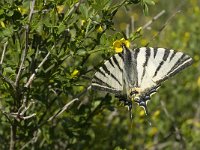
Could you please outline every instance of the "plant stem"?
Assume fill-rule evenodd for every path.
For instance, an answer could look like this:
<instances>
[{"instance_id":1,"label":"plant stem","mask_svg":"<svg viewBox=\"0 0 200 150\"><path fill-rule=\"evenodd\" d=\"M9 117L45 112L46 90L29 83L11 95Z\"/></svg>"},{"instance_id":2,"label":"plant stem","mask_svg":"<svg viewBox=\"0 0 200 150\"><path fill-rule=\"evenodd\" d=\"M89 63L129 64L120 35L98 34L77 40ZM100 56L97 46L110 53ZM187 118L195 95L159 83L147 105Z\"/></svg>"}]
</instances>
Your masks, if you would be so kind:
<instances>
[{"instance_id":1,"label":"plant stem","mask_svg":"<svg viewBox=\"0 0 200 150\"><path fill-rule=\"evenodd\" d=\"M15 150L16 140L16 127L17 129L16 124L16 120L14 120L14 124L10 126L10 132L11 130L10 135L10 146L9 150Z\"/></svg>"}]
</instances>

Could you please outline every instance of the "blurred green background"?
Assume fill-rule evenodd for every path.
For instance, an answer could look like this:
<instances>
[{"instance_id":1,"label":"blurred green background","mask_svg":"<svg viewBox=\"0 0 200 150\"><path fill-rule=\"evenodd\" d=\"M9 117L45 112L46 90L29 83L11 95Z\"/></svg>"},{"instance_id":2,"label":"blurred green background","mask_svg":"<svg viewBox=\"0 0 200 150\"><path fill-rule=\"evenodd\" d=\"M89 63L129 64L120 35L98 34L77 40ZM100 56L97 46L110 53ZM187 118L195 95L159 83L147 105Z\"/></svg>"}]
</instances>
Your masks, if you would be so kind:
<instances>
[{"instance_id":1,"label":"blurred green background","mask_svg":"<svg viewBox=\"0 0 200 150\"><path fill-rule=\"evenodd\" d=\"M196 150L200 149L200 22L200 0L178 0L174 1L156 0L87 0L29 1L15 1L9 0L0 2L0 84L0 149L98 149L134 149L138 150L149 149L189 149ZM114 54L113 42L126 36L131 42L133 47L140 47L145 46L170 48L181 51L191 56L195 60L192 65L174 77L164 83L148 104L152 126L149 125L148 119L145 115L143 109L133 103L133 120L130 120L128 109L111 94L104 92L88 90L84 92L90 84L95 71L103 62ZM65 111L56 116L54 115L65 106ZM81 98L70 103L77 96ZM160 12L164 12L160 17L156 17ZM146 26L152 19L153 22Z\"/></svg>"}]
</instances>

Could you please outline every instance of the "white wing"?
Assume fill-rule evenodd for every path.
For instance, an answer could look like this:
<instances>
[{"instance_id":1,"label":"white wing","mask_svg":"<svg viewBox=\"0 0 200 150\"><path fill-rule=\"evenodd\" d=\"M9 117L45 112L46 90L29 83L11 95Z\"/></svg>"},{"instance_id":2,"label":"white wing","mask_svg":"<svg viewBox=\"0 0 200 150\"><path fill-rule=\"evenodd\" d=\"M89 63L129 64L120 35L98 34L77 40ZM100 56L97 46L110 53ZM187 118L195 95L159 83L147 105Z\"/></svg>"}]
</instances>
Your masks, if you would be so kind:
<instances>
[{"instance_id":1,"label":"white wing","mask_svg":"<svg viewBox=\"0 0 200 150\"><path fill-rule=\"evenodd\" d=\"M153 48L141 47L143 48L136 49L132 52L134 53L137 64L137 74L136 72L137 80L136 87L139 87L144 90L147 89L151 88L159 84L163 81L174 75L183 69L192 64L192 58L189 56L181 52L176 52L173 50L166 49L162 48Z\"/></svg>"},{"instance_id":2,"label":"white wing","mask_svg":"<svg viewBox=\"0 0 200 150\"><path fill-rule=\"evenodd\" d=\"M113 93L121 93L123 90L123 69L124 63L122 58L122 54L120 52L119 54L115 54L115 55L105 62L103 66L99 68L99 69L95 74L93 80L92 78L92 83L91 85L93 89L97 89Z\"/></svg>"}]
</instances>

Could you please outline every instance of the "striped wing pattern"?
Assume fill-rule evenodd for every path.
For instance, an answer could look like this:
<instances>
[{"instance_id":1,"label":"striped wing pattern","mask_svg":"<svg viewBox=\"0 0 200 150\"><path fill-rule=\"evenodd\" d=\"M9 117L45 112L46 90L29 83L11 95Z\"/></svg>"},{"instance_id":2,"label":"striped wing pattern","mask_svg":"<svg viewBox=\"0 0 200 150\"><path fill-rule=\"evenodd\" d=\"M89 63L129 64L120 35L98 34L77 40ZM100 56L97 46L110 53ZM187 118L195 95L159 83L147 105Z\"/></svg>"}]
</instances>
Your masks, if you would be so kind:
<instances>
[{"instance_id":1,"label":"striped wing pattern","mask_svg":"<svg viewBox=\"0 0 200 150\"><path fill-rule=\"evenodd\" d=\"M136 57L135 57L137 64L137 74L135 75L137 79L136 87L140 87L143 90L148 89L157 85L164 81L170 77L176 74L180 71L188 66L192 64L192 58L189 56L181 52L177 52L171 49L159 48L153 48L141 47L143 48L135 49L133 52Z\"/></svg>"},{"instance_id":2,"label":"striped wing pattern","mask_svg":"<svg viewBox=\"0 0 200 150\"><path fill-rule=\"evenodd\" d=\"M104 63L105 64L101 67L99 69L95 74L93 79L92 80L92 87L93 89L97 89L113 93L121 93L123 90L123 68L124 64L122 56L122 53L118 53L120 54L116 54Z\"/></svg>"},{"instance_id":3,"label":"striped wing pattern","mask_svg":"<svg viewBox=\"0 0 200 150\"><path fill-rule=\"evenodd\" d=\"M159 84L188 66L192 64L192 58L189 56L181 52L177 52L171 49L160 48L144 47L138 48L131 50L123 46L123 53L116 54L104 63L104 65L96 72L92 81L92 88L101 90L113 93L121 93L125 86L127 91L131 88L137 87L144 91L148 91L155 87L158 87Z\"/></svg>"}]
</instances>

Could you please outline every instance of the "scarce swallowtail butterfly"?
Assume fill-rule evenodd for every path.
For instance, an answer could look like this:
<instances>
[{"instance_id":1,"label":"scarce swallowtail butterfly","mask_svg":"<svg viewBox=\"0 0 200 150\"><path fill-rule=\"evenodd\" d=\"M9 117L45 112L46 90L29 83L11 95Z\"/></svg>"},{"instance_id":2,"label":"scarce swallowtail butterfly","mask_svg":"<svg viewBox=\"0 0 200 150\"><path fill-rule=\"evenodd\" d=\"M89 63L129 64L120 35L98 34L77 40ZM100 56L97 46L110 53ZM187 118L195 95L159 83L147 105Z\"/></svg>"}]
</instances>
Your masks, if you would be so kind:
<instances>
[{"instance_id":1,"label":"scarce swallowtail butterfly","mask_svg":"<svg viewBox=\"0 0 200 150\"><path fill-rule=\"evenodd\" d=\"M124 43L123 45L122 43L123 53L118 53L113 56L105 62L103 66L99 68L95 74L91 85L92 89L96 89L113 93L128 106L129 110L133 109L132 108L132 101L136 102L140 106L144 108L146 114L148 114L147 107L147 103L150 99L151 94L155 93L160 86L163 81L176 74L188 66L192 64L192 58L189 56L181 52L177 52L171 49L159 48L145 47L137 48L132 50L127 48Z\"/></svg>"}]
</instances>

